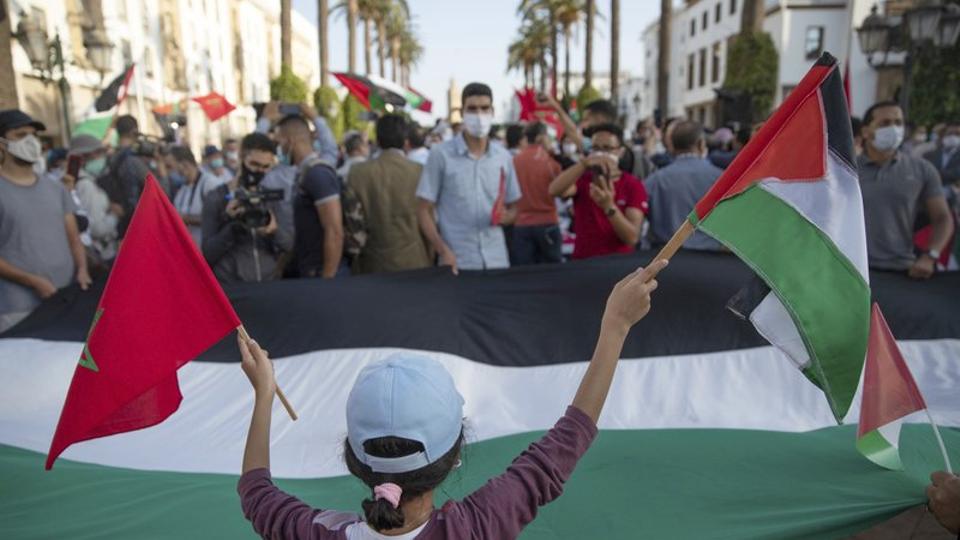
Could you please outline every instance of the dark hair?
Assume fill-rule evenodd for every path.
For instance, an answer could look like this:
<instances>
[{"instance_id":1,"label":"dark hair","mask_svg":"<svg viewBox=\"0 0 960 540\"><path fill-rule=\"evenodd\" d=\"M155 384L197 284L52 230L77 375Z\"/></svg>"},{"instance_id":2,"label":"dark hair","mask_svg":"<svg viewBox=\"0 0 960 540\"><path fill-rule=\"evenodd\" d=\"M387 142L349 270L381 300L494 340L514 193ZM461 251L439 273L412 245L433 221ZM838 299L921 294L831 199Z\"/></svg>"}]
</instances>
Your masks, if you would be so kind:
<instances>
[{"instance_id":1,"label":"dark hair","mask_svg":"<svg viewBox=\"0 0 960 540\"><path fill-rule=\"evenodd\" d=\"M704 139L704 129L700 123L690 120L682 120L673 129L671 136L671 142L675 152L686 152L694 149L700 140Z\"/></svg>"},{"instance_id":2,"label":"dark hair","mask_svg":"<svg viewBox=\"0 0 960 540\"><path fill-rule=\"evenodd\" d=\"M413 122L409 122L406 128L405 137L411 148L420 148L424 146L425 137L424 135L424 131L420 126Z\"/></svg>"},{"instance_id":3,"label":"dark hair","mask_svg":"<svg viewBox=\"0 0 960 540\"><path fill-rule=\"evenodd\" d=\"M353 132L346 135L343 142L345 151L348 154L352 153L360 148L363 143L363 135L359 132Z\"/></svg>"},{"instance_id":4,"label":"dark hair","mask_svg":"<svg viewBox=\"0 0 960 540\"><path fill-rule=\"evenodd\" d=\"M228 138L226 139L225 139L223 144L224 146L238 142L237 139L233 138Z\"/></svg>"},{"instance_id":5,"label":"dark hair","mask_svg":"<svg viewBox=\"0 0 960 540\"><path fill-rule=\"evenodd\" d=\"M170 153L174 160L179 163L188 163L195 166L197 163L194 155L190 148L186 146L174 146L170 149Z\"/></svg>"},{"instance_id":6,"label":"dark hair","mask_svg":"<svg viewBox=\"0 0 960 540\"><path fill-rule=\"evenodd\" d=\"M396 114L388 114L379 118L376 123L376 135L377 143L381 149L395 148L402 149L404 144L406 124L406 120L403 116Z\"/></svg>"},{"instance_id":7,"label":"dark hair","mask_svg":"<svg viewBox=\"0 0 960 540\"><path fill-rule=\"evenodd\" d=\"M468 84L463 88L461 96L461 103L462 105L466 103L467 98L477 96L485 96L490 97L492 102L493 96L491 88L483 83L473 82Z\"/></svg>"},{"instance_id":8,"label":"dark hair","mask_svg":"<svg viewBox=\"0 0 960 540\"><path fill-rule=\"evenodd\" d=\"M519 124L509 124L506 129L506 144L508 149L510 149L518 147L524 135L524 127Z\"/></svg>"},{"instance_id":9,"label":"dark hair","mask_svg":"<svg viewBox=\"0 0 960 540\"><path fill-rule=\"evenodd\" d=\"M745 146L749 141L751 137L752 133L752 129L748 126L744 126L739 128L736 132L736 140L742 145L740 146Z\"/></svg>"},{"instance_id":10,"label":"dark hair","mask_svg":"<svg viewBox=\"0 0 960 540\"><path fill-rule=\"evenodd\" d=\"M419 469L401 473L384 473L374 472L368 465L361 463L354 453L348 440L344 442L345 462L350 473L359 479L372 490L376 486L387 482L399 485L402 489L401 502L417 497L438 487L446 478L458 462L464 438L462 430L460 436L450 450L434 462ZM401 506L395 508L386 500L377 500L372 497L361 502L366 523L377 531L387 530L402 527L406 521ZM363 445L366 453L377 457L390 458L400 457L424 451L422 443L408 439L389 436L365 441Z\"/></svg>"},{"instance_id":11,"label":"dark hair","mask_svg":"<svg viewBox=\"0 0 960 540\"><path fill-rule=\"evenodd\" d=\"M868 108L864 115L863 121L863 125L867 126L871 125L876 111L883 108L894 107L900 107L899 103L887 100L888 101L882 101L875 103Z\"/></svg>"},{"instance_id":12,"label":"dark hair","mask_svg":"<svg viewBox=\"0 0 960 540\"><path fill-rule=\"evenodd\" d=\"M524 134L529 144L535 144L537 138L547 133L547 128L545 124L541 122L534 122L527 125L524 131Z\"/></svg>"},{"instance_id":13,"label":"dark hair","mask_svg":"<svg viewBox=\"0 0 960 540\"><path fill-rule=\"evenodd\" d=\"M594 115L601 116L604 122L615 123L618 116L617 109L612 101L603 99L598 99L591 102L584 107L584 113L588 112Z\"/></svg>"},{"instance_id":14,"label":"dark hair","mask_svg":"<svg viewBox=\"0 0 960 540\"><path fill-rule=\"evenodd\" d=\"M863 123L860 118L851 115L850 119L851 123L852 133L854 137L860 136L861 128L862 130Z\"/></svg>"},{"instance_id":15,"label":"dark hair","mask_svg":"<svg viewBox=\"0 0 960 540\"><path fill-rule=\"evenodd\" d=\"M281 119L276 125L281 128L292 124L296 124L307 129L309 132L309 125L306 119L302 115L298 114L289 114Z\"/></svg>"},{"instance_id":16,"label":"dark hair","mask_svg":"<svg viewBox=\"0 0 960 540\"><path fill-rule=\"evenodd\" d=\"M245 153L253 150L264 151L272 154L276 152L276 143L263 133L253 132L242 138L240 150Z\"/></svg>"},{"instance_id":17,"label":"dark hair","mask_svg":"<svg viewBox=\"0 0 960 540\"><path fill-rule=\"evenodd\" d=\"M623 143L623 131L619 126L613 123L604 123L592 127L586 130L585 135L592 138L596 133L605 132L616 136L621 144Z\"/></svg>"},{"instance_id":18,"label":"dark hair","mask_svg":"<svg viewBox=\"0 0 960 540\"><path fill-rule=\"evenodd\" d=\"M118 136L122 137L136 135L138 132L138 124L136 119L131 115L122 115L117 118L115 126Z\"/></svg>"}]
</instances>

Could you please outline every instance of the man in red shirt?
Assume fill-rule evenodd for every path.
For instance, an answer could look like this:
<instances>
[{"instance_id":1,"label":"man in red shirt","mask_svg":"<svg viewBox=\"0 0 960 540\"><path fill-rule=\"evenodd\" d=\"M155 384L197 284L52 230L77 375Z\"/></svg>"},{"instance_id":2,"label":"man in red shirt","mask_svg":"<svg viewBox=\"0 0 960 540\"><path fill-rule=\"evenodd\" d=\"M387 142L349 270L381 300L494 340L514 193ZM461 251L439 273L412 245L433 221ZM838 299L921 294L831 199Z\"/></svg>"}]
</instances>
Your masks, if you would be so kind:
<instances>
[{"instance_id":1,"label":"man in red shirt","mask_svg":"<svg viewBox=\"0 0 960 540\"><path fill-rule=\"evenodd\" d=\"M547 149L548 139L546 125L540 122L534 122L525 128L524 133L527 143L513 159L514 166L523 196L517 204L517 215L513 230L512 255L511 260L516 265L547 263L558 263L562 261L562 240L555 201L549 190L550 183L561 173L561 167L551 156Z\"/></svg>"},{"instance_id":2,"label":"man in red shirt","mask_svg":"<svg viewBox=\"0 0 960 540\"><path fill-rule=\"evenodd\" d=\"M552 196L574 197L575 243L573 259L581 259L611 254L632 252L640 238L641 227L648 208L647 195L642 182L632 175L619 169L618 162L624 152L622 130L614 124L605 124L593 127L590 131L592 153L588 157L564 171L550 184L549 191Z\"/></svg>"}]
</instances>

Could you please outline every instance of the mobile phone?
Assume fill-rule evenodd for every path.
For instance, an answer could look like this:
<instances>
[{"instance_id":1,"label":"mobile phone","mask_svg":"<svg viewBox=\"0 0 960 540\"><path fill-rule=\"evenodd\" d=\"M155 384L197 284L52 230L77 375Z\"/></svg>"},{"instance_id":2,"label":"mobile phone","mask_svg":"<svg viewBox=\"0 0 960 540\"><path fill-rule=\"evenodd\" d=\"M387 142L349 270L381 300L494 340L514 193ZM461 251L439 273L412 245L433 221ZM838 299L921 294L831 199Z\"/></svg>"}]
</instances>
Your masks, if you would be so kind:
<instances>
[{"instance_id":1,"label":"mobile phone","mask_svg":"<svg viewBox=\"0 0 960 540\"><path fill-rule=\"evenodd\" d=\"M281 116L297 115L301 114L301 107L297 104L287 103L283 103L279 105L279 109Z\"/></svg>"},{"instance_id":2,"label":"mobile phone","mask_svg":"<svg viewBox=\"0 0 960 540\"><path fill-rule=\"evenodd\" d=\"M66 173L76 179L81 167L83 161L81 157L77 155L69 155L66 168Z\"/></svg>"}]
</instances>

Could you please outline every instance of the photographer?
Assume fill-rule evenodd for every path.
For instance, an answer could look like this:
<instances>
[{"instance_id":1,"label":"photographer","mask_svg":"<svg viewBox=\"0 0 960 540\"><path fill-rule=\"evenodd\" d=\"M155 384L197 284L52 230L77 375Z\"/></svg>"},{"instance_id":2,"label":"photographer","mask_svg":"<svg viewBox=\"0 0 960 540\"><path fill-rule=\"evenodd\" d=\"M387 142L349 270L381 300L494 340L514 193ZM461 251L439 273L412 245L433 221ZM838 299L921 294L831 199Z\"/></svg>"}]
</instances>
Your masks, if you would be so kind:
<instances>
[{"instance_id":1,"label":"photographer","mask_svg":"<svg viewBox=\"0 0 960 540\"><path fill-rule=\"evenodd\" d=\"M259 281L277 278L282 270L278 262L283 253L292 251L293 235L285 228L278 227L278 217L285 214L282 190L267 190L262 187L262 181L266 173L274 164L276 145L265 134L253 133L243 138L240 149L240 170L233 180L212 190L203 200L202 225L203 236L202 249L204 256L220 282Z\"/></svg>"}]
</instances>

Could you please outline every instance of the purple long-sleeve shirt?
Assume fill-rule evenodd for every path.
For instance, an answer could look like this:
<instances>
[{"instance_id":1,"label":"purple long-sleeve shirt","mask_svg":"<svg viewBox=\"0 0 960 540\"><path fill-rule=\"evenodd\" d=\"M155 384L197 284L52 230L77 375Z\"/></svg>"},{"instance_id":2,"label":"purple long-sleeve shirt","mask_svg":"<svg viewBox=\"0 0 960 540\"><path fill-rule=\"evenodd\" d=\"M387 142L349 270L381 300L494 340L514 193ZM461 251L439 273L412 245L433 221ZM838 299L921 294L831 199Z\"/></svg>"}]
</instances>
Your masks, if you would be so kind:
<instances>
[{"instance_id":1,"label":"purple long-sleeve shirt","mask_svg":"<svg viewBox=\"0 0 960 540\"><path fill-rule=\"evenodd\" d=\"M590 446L597 432L596 424L583 412L571 405L554 427L513 461L506 471L460 501L450 501L441 508L434 511L417 539L515 538L535 517L538 509L561 495L564 482L568 479L580 458ZM315 509L273 485L268 468L251 470L240 477L238 489L244 514L252 523L255 531L266 539L290 539L345 540L347 526L363 521L359 514Z\"/></svg>"}]
</instances>

